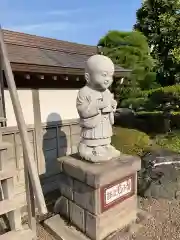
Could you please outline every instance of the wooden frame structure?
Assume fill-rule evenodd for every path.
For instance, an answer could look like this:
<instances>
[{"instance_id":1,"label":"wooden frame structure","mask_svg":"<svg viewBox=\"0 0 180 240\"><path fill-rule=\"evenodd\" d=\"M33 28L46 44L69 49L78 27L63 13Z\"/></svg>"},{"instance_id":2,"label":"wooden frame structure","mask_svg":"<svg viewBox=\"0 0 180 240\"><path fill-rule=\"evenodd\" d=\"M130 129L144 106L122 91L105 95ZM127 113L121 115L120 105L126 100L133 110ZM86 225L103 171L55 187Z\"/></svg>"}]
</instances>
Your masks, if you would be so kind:
<instances>
[{"instance_id":1,"label":"wooden frame structure","mask_svg":"<svg viewBox=\"0 0 180 240\"><path fill-rule=\"evenodd\" d=\"M8 54L4 43L2 30L0 28L0 51L2 68L5 74L7 84L10 94L16 118L22 142L25 167L26 193L28 209L28 222L32 235L30 239L36 239L35 226L36 225L35 218L35 199L40 214L46 214L47 210L42 190L38 173L37 168L34 161L31 156L32 156L30 142L28 137L27 128L24 119L16 88L15 82L10 63L8 58ZM15 237L15 231L20 231L20 229L22 234L20 211L20 206L17 206L13 197L13 178L14 174L10 174L8 170L6 161L5 157L1 155L1 160L0 164L3 177L1 182L3 189L4 196L5 200L1 201L0 206L0 214L8 213L9 219L10 224L12 232L12 237ZM9 147L1 141L0 145L1 147L1 154ZM7 238L3 235L3 239ZM9 239L9 236L6 237Z\"/></svg>"}]
</instances>

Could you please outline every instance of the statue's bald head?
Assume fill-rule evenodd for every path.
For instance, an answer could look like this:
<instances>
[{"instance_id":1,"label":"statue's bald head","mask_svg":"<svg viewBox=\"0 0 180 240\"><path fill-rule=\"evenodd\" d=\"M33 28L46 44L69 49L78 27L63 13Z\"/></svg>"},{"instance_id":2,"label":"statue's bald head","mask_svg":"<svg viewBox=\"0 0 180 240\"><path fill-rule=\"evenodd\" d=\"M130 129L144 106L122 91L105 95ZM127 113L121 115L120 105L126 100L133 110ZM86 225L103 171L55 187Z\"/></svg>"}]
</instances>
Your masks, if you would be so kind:
<instances>
[{"instance_id":1,"label":"statue's bald head","mask_svg":"<svg viewBox=\"0 0 180 240\"><path fill-rule=\"evenodd\" d=\"M85 77L88 84L89 85L94 88L104 90L106 89L112 84L114 71L114 65L111 59L105 56L101 55L93 55L87 60L85 70Z\"/></svg>"},{"instance_id":2,"label":"statue's bald head","mask_svg":"<svg viewBox=\"0 0 180 240\"><path fill-rule=\"evenodd\" d=\"M92 56L88 59L86 63L86 67L85 69L87 73L91 73L95 71L112 71L114 74L114 65L112 61L109 57L102 55L94 55Z\"/></svg>"}]
</instances>

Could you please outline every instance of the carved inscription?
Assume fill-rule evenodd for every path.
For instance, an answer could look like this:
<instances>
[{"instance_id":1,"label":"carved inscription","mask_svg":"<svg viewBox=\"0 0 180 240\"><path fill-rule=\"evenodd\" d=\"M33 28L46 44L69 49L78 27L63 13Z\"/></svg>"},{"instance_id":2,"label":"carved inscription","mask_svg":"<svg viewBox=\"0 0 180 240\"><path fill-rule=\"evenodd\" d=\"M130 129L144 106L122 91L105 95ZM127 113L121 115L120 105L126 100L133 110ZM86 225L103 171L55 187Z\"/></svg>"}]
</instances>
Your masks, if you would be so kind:
<instances>
[{"instance_id":1,"label":"carved inscription","mask_svg":"<svg viewBox=\"0 0 180 240\"><path fill-rule=\"evenodd\" d=\"M102 212L103 212L122 201L130 197L134 194L135 190L135 176L129 176L125 178L115 182L107 186L102 187L101 190L101 200Z\"/></svg>"}]
</instances>

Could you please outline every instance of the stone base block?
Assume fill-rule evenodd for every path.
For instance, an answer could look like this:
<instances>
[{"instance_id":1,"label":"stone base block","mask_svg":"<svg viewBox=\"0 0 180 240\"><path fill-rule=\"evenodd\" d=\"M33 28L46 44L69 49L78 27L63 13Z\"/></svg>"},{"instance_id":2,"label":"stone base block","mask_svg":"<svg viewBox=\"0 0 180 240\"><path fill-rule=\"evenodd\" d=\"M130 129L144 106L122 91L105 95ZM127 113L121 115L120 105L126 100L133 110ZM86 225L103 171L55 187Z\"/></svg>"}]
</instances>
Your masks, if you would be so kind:
<instances>
[{"instance_id":1,"label":"stone base block","mask_svg":"<svg viewBox=\"0 0 180 240\"><path fill-rule=\"evenodd\" d=\"M103 239L113 232L123 228L135 220L137 212L137 171L141 168L140 158L124 155L107 163L99 164L94 164L79 160L77 156L73 156L63 157L58 160L61 168L61 173L59 181L59 185L61 196L57 202L55 207L57 212L68 220L82 232L92 240L101 240Z\"/></svg>"},{"instance_id":2,"label":"stone base block","mask_svg":"<svg viewBox=\"0 0 180 240\"><path fill-rule=\"evenodd\" d=\"M123 228L131 223L136 220L137 209L137 205L136 196L134 195L128 199L121 204L119 204L106 212L97 216L92 214L86 211L85 218L86 227L85 232L86 234L89 238L94 240L99 239L103 239L111 233Z\"/></svg>"},{"instance_id":3,"label":"stone base block","mask_svg":"<svg viewBox=\"0 0 180 240\"><path fill-rule=\"evenodd\" d=\"M91 240L79 231L71 226L67 225L67 223L58 215L56 215L44 221L44 225L47 229L56 239L61 240Z\"/></svg>"}]
</instances>

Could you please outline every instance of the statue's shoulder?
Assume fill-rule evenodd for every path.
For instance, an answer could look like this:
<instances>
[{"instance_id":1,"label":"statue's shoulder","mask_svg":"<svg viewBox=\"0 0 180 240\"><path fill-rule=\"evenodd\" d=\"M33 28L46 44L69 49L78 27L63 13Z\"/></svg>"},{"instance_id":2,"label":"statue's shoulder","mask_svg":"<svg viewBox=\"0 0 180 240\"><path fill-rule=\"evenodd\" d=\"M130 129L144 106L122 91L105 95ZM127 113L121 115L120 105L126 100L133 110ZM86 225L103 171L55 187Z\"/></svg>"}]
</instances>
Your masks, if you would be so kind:
<instances>
[{"instance_id":1,"label":"statue's shoulder","mask_svg":"<svg viewBox=\"0 0 180 240\"><path fill-rule=\"evenodd\" d=\"M81 96L86 96L90 94L91 90L88 86L85 86L79 90L78 95Z\"/></svg>"},{"instance_id":2,"label":"statue's shoulder","mask_svg":"<svg viewBox=\"0 0 180 240\"><path fill-rule=\"evenodd\" d=\"M112 94L111 93L109 89L106 89L106 93L108 94Z\"/></svg>"},{"instance_id":3,"label":"statue's shoulder","mask_svg":"<svg viewBox=\"0 0 180 240\"><path fill-rule=\"evenodd\" d=\"M105 93L106 95L111 96L112 94L109 89L106 89Z\"/></svg>"}]
</instances>

